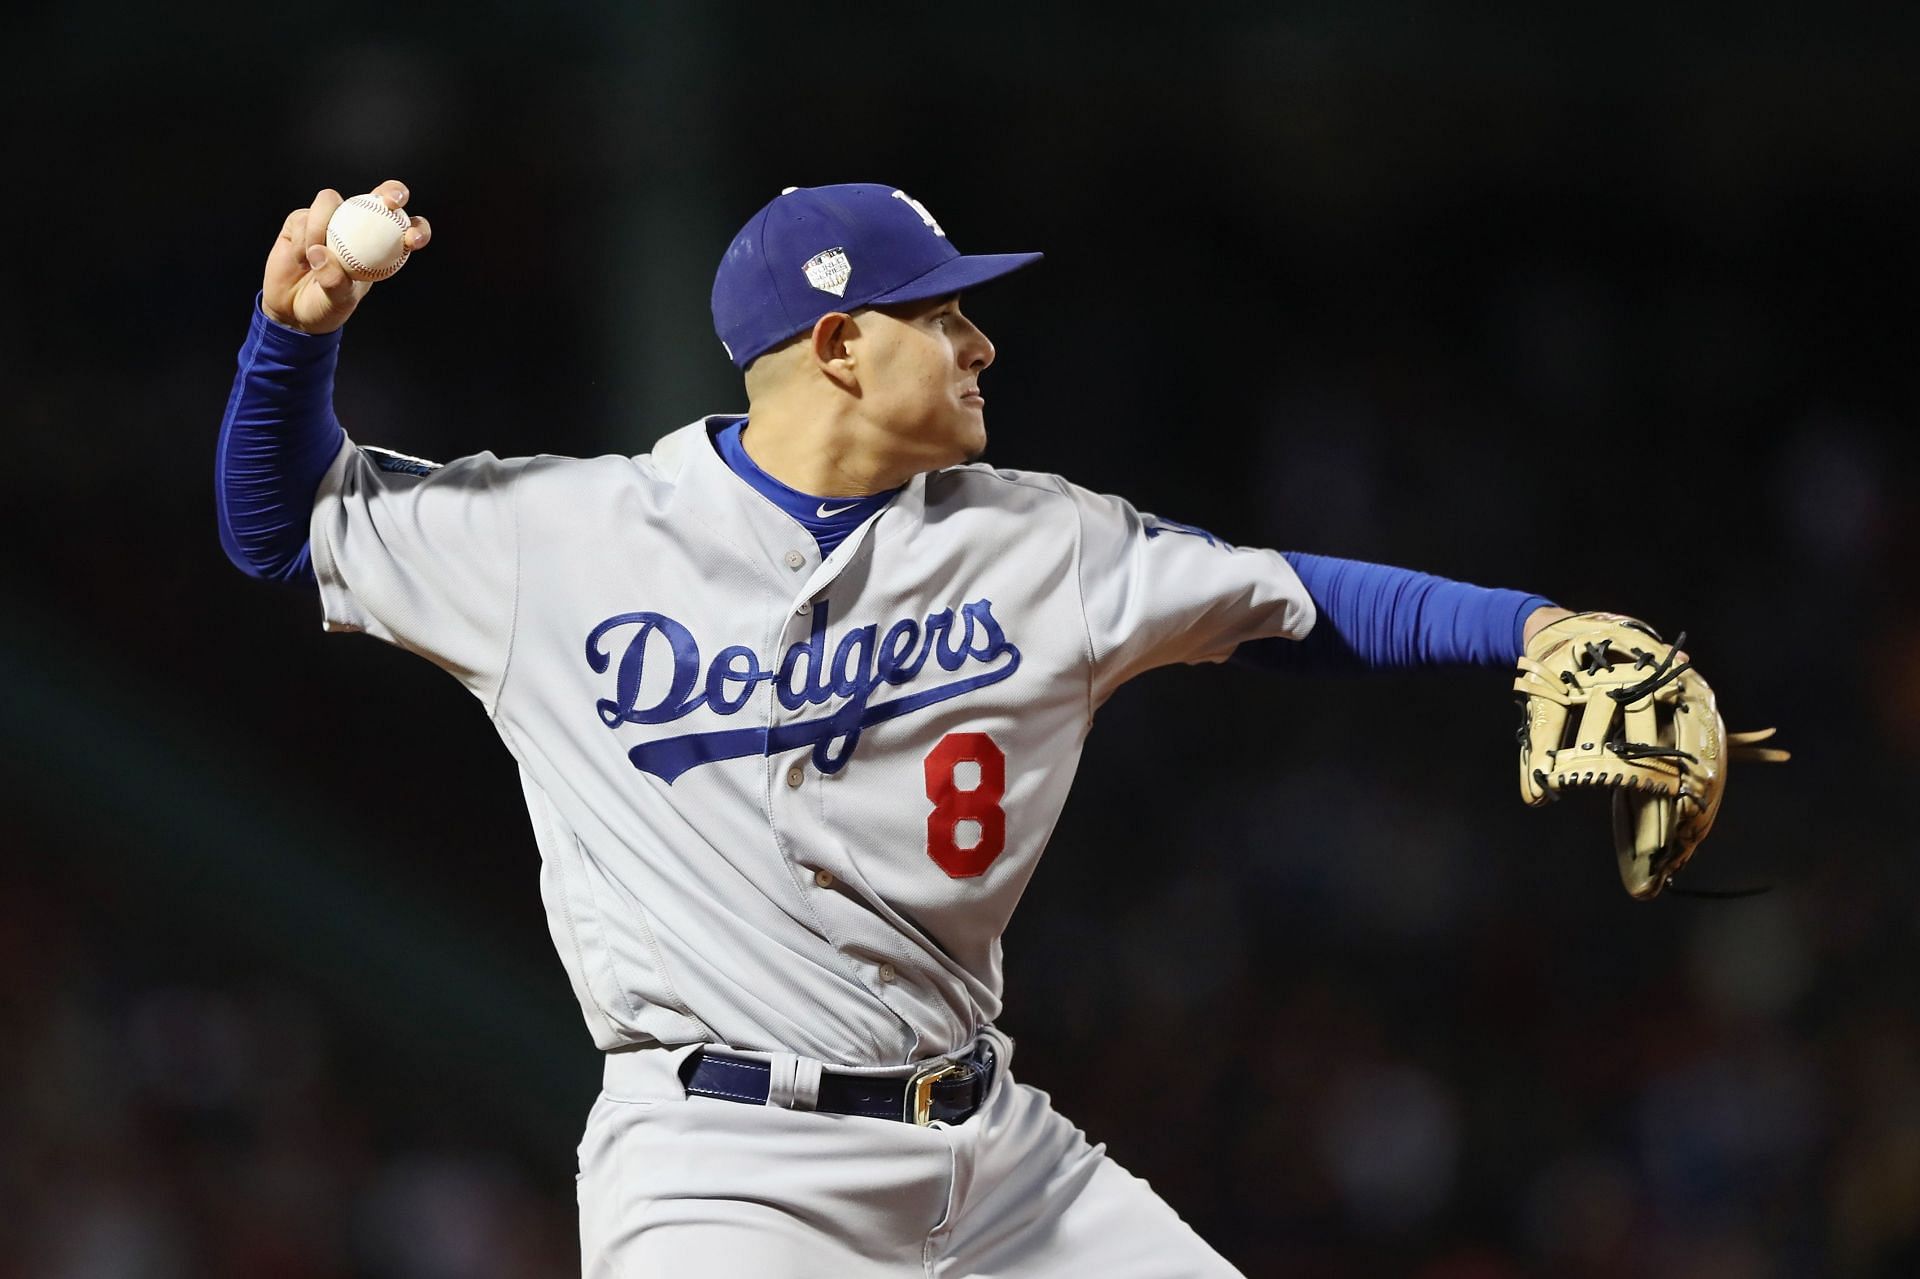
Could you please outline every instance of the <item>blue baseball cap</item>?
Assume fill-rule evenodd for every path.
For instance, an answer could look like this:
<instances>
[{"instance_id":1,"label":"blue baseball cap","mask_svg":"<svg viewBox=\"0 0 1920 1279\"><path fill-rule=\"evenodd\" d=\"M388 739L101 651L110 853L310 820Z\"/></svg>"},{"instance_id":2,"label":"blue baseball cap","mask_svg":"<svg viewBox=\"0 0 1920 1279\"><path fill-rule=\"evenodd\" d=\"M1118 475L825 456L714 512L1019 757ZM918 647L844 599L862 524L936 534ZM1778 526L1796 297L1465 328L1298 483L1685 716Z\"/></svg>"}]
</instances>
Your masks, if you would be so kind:
<instances>
[{"instance_id":1,"label":"blue baseball cap","mask_svg":"<svg viewBox=\"0 0 1920 1279\"><path fill-rule=\"evenodd\" d=\"M848 184L809 188L789 187L754 215L732 241L716 273L711 302L715 330L733 363L743 370L759 355L812 326L824 314L878 304L902 303L946 296L976 287L1041 259L1041 253L961 255L926 208L901 190L884 185Z\"/></svg>"}]
</instances>

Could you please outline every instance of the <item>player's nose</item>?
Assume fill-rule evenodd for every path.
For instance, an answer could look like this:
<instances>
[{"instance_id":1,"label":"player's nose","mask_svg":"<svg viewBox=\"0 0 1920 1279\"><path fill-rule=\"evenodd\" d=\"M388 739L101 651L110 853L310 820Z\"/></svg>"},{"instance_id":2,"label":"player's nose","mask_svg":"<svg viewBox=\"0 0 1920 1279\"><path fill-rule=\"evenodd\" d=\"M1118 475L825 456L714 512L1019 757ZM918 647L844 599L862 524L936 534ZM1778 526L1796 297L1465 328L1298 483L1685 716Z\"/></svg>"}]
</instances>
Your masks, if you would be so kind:
<instances>
[{"instance_id":1,"label":"player's nose","mask_svg":"<svg viewBox=\"0 0 1920 1279\"><path fill-rule=\"evenodd\" d=\"M996 356L996 348L981 329L969 320L967 324L968 332L966 340L959 346L963 367L976 371L990 366Z\"/></svg>"}]
</instances>

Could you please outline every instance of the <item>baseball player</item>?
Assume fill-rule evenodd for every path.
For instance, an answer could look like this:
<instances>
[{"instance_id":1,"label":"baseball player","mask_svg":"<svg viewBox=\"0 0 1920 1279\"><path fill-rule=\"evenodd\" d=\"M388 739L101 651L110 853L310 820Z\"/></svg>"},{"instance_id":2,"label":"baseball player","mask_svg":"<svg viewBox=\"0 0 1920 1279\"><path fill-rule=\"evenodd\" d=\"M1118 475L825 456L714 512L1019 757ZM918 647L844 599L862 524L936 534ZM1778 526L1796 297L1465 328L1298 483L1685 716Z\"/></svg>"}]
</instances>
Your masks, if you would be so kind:
<instances>
[{"instance_id":1,"label":"baseball player","mask_svg":"<svg viewBox=\"0 0 1920 1279\"><path fill-rule=\"evenodd\" d=\"M719 260L711 301L716 335L744 377L749 410L693 421L641 456L498 458L484 451L441 466L353 442L330 408L342 326L366 294L324 244L335 191L290 214L271 252L222 428L217 481L224 548L249 575L317 584L326 629L371 634L441 665L476 697L520 767L552 936L606 1070L579 1149L582 1262L589 1275L944 1276L1217 1276L1236 1272L1145 1185L1118 1166L1012 1073L1013 1045L993 1024L1001 1009L1001 935L1050 836L1096 712L1122 683L1156 666L1236 659L1270 665L1513 665L1527 637L1567 613L1534 594L1488 589L1382 566L1240 546L1053 476L986 467L985 385L996 348L962 308L966 292L1031 264L1039 254L961 255L929 208L895 187L857 184L785 191L751 216ZM1115 1044L1114 1067L1178 1073ZM424 250L431 228L414 216L407 245ZM377 193L400 209L409 191L389 181Z\"/></svg>"}]
</instances>

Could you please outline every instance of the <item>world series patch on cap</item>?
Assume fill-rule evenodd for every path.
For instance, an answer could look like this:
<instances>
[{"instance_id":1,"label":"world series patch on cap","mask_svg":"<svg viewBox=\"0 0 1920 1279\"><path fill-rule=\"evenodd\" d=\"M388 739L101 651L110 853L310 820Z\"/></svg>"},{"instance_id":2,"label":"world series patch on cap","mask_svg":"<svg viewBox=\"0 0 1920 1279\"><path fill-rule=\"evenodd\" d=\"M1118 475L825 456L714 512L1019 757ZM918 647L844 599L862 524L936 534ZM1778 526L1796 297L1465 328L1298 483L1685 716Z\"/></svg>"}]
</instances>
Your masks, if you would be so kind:
<instances>
[{"instance_id":1,"label":"world series patch on cap","mask_svg":"<svg viewBox=\"0 0 1920 1279\"><path fill-rule=\"evenodd\" d=\"M826 313L936 298L974 288L1041 259L1040 252L962 256L926 207L900 189L874 184L845 184L811 188L789 187L757 212L733 239L716 273L711 302L715 330L734 365L744 370L759 355L809 328Z\"/></svg>"}]
</instances>

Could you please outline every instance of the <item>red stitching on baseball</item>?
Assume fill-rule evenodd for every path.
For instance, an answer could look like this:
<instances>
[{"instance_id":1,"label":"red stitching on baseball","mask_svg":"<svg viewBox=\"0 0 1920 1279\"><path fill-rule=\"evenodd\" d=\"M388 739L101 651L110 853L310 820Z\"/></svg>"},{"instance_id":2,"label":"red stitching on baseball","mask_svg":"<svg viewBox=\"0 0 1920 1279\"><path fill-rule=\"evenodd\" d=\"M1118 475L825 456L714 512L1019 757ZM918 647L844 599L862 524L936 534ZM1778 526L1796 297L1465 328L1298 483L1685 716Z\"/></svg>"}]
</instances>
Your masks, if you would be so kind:
<instances>
[{"instance_id":1,"label":"red stitching on baseball","mask_svg":"<svg viewBox=\"0 0 1920 1279\"><path fill-rule=\"evenodd\" d=\"M390 208L376 195L370 193L352 197L344 204L377 212L395 222L402 231L401 251L398 258L385 270L377 273L336 241L329 224L327 239L342 262L349 270L363 272L367 278L364 282L378 282L389 278L401 268L410 255L410 250L405 244L404 237L410 225L405 216L397 209Z\"/></svg>"}]
</instances>

